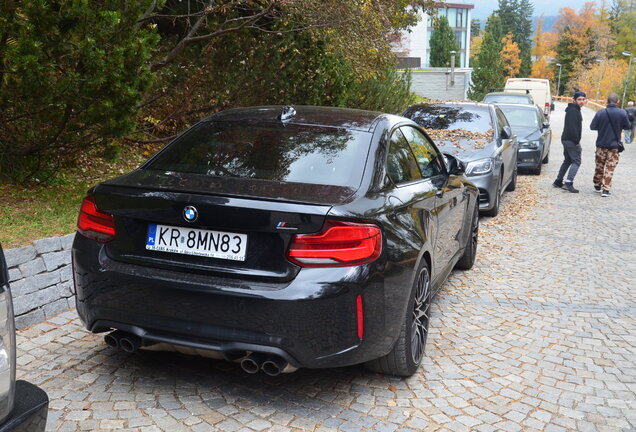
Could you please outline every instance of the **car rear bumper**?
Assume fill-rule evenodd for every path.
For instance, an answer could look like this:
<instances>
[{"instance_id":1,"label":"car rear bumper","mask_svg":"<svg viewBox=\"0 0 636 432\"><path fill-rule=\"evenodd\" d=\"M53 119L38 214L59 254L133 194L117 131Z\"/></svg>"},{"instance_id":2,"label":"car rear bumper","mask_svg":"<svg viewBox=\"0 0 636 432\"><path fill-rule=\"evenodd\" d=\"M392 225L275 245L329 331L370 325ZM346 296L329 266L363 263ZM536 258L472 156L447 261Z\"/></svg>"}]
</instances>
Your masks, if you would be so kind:
<instances>
[{"instance_id":1,"label":"car rear bumper","mask_svg":"<svg viewBox=\"0 0 636 432\"><path fill-rule=\"evenodd\" d=\"M41 432L45 430L48 411L48 397L45 391L34 385L28 382L19 380L16 384L15 404L10 416L5 422L0 425L0 432Z\"/></svg>"},{"instance_id":2,"label":"car rear bumper","mask_svg":"<svg viewBox=\"0 0 636 432\"><path fill-rule=\"evenodd\" d=\"M380 275L382 259L364 266L322 269L302 269L293 281L282 283L231 279L152 268L112 261L98 243L77 235L72 253L76 286L77 309L80 317L90 331L101 332L116 329L136 334L146 346L159 342L230 353L229 358L240 352L265 352L279 355L296 367L334 367L360 363L387 354L397 338L404 314L408 294L398 288L391 290ZM358 337L357 296L362 296L364 323L363 338Z\"/></svg>"},{"instance_id":3,"label":"car rear bumper","mask_svg":"<svg viewBox=\"0 0 636 432\"><path fill-rule=\"evenodd\" d=\"M542 163L542 149L519 149L518 154L518 168L538 168Z\"/></svg>"}]
</instances>

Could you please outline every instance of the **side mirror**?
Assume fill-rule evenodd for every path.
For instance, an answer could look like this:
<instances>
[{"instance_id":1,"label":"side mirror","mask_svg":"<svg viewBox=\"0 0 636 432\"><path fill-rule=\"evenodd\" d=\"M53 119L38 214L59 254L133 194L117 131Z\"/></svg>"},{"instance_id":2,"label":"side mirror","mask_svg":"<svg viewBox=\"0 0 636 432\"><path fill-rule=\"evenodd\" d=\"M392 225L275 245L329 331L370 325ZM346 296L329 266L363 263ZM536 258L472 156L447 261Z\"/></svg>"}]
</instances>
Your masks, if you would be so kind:
<instances>
[{"instance_id":1,"label":"side mirror","mask_svg":"<svg viewBox=\"0 0 636 432\"><path fill-rule=\"evenodd\" d=\"M502 130L501 137L503 139L510 139L512 136L512 131L510 127L510 126L505 125Z\"/></svg>"},{"instance_id":2,"label":"side mirror","mask_svg":"<svg viewBox=\"0 0 636 432\"><path fill-rule=\"evenodd\" d=\"M446 162L447 170L450 175L460 175L464 174L466 169L466 165L461 161L452 155L445 152L443 155Z\"/></svg>"},{"instance_id":3,"label":"side mirror","mask_svg":"<svg viewBox=\"0 0 636 432\"><path fill-rule=\"evenodd\" d=\"M544 122L542 125L543 129L548 129L550 127L550 123L548 122Z\"/></svg>"}]
</instances>

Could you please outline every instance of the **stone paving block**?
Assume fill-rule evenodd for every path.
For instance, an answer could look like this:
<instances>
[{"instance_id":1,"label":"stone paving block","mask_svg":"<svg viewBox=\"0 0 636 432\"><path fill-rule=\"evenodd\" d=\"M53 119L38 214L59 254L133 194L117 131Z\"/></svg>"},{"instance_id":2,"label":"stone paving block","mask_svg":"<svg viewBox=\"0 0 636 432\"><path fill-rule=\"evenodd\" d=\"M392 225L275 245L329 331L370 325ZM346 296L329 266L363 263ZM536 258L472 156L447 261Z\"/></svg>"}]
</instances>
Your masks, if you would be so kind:
<instances>
[{"instance_id":1,"label":"stone paving block","mask_svg":"<svg viewBox=\"0 0 636 432\"><path fill-rule=\"evenodd\" d=\"M47 270L44 261L41 257L38 257L19 265L18 268L21 274L24 278L38 274L43 272Z\"/></svg>"},{"instance_id":2,"label":"stone paving block","mask_svg":"<svg viewBox=\"0 0 636 432\"><path fill-rule=\"evenodd\" d=\"M6 262L8 268L16 267L33 259L36 255L36 250L32 245L16 248L4 250Z\"/></svg>"},{"instance_id":3,"label":"stone paving block","mask_svg":"<svg viewBox=\"0 0 636 432\"><path fill-rule=\"evenodd\" d=\"M47 271L51 272L52 271L68 265L71 263L70 251L60 251L58 252L51 252L44 254L41 256L44 261Z\"/></svg>"},{"instance_id":4,"label":"stone paving block","mask_svg":"<svg viewBox=\"0 0 636 432\"><path fill-rule=\"evenodd\" d=\"M33 241L33 245L38 254L44 254L49 252L61 250L61 237L53 237L49 238L46 238Z\"/></svg>"}]
</instances>

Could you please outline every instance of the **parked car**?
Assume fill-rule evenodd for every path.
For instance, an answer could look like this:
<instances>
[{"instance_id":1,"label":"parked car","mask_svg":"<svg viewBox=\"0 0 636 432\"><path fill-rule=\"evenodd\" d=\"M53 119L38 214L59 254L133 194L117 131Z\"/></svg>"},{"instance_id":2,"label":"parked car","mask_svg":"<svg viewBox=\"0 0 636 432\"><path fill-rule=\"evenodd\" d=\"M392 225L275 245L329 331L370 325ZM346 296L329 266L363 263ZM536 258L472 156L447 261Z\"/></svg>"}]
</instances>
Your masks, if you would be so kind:
<instances>
[{"instance_id":1,"label":"parked car","mask_svg":"<svg viewBox=\"0 0 636 432\"><path fill-rule=\"evenodd\" d=\"M135 171L91 188L82 204L72 251L78 314L91 332L108 332L106 343L129 352L144 347L206 349L206 354L239 361L246 372L274 375L301 367L316 368L346 366L365 362L373 370L407 377L415 372L423 356L429 322L431 297L454 267L469 269L475 260L478 231L478 190L460 175L464 166L450 155L448 164L430 139L411 121L401 117L357 110L301 106L240 108L217 113L196 124Z\"/></svg>"},{"instance_id":2,"label":"parked car","mask_svg":"<svg viewBox=\"0 0 636 432\"><path fill-rule=\"evenodd\" d=\"M550 115L550 114L554 109L554 104L552 99L550 83L548 79L530 78L508 78L504 88L504 92L510 92L517 93L521 91L528 92L532 95L534 102L543 112L547 119Z\"/></svg>"},{"instance_id":3,"label":"parked car","mask_svg":"<svg viewBox=\"0 0 636 432\"><path fill-rule=\"evenodd\" d=\"M6 260L0 244L0 432L40 432L45 430L48 411L48 397L45 391L27 381L21 380L16 381L16 347L14 314Z\"/></svg>"},{"instance_id":4,"label":"parked car","mask_svg":"<svg viewBox=\"0 0 636 432\"><path fill-rule=\"evenodd\" d=\"M485 95L482 102L486 103L503 104L501 103L512 104L526 104L534 105L535 103L533 97L529 93L513 92L492 92Z\"/></svg>"},{"instance_id":5,"label":"parked car","mask_svg":"<svg viewBox=\"0 0 636 432\"><path fill-rule=\"evenodd\" d=\"M441 151L451 153L466 164L465 176L480 189L480 210L484 215L494 216L498 214L503 190L512 191L516 188L517 170L517 140L503 112L496 105L471 102L422 103L411 106L402 114L425 128L435 141Z\"/></svg>"},{"instance_id":6,"label":"parked car","mask_svg":"<svg viewBox=\"0 0 636 432\"><path fill-rule=\"evenodd\" d=\"M535 174L540 174L542 169L542 164L548 163L552 133L549 122L545 118L542 111L536 105L525 105L497 104L504 113L511 126L513 132L518 138L519 149L518 154L518 167L526 169Z\"/></svg>"}]
</instances>

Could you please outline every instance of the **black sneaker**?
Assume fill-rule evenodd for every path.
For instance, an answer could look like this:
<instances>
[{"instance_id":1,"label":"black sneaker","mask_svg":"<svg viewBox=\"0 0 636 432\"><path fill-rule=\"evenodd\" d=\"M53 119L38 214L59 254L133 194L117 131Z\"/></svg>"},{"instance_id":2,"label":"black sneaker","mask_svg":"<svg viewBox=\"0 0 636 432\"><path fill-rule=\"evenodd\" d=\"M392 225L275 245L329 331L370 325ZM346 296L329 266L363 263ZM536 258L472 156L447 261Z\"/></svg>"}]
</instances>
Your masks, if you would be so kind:
<instances>
[{"instance_id":1,"label":"black sneaker","mask_svg":"<svg viewBox=\"0 0 636 432\"><path fill-rule=\"evenodd\" d=\"M552 185L553 185L553 187L557 188L561 188L563 186L563 182L558 180L555 180Z\"/></svg>"},{"instance_id":2,"label":"black sneaker","mask_svg":"<svg viewBox=\"0 0 636 432\"><path fill-rule=\"evenodd\" d=\"M602 190L601 195L601 197L609 197L611 195L609 190Z\"/></svg>"},{"instance_id":3,"label":"black sneaker","mask_svg":"<svg viewBox=\"0 0 636 432\"><path fill-rule=\"evenodd\" d=\"M572 183L567 183L567 182L563 184L562 189L566 190L572 193L579 193L579 190L578 190L574 188Z\"/></svg>"},{"instance_id":4,"label":"black sneaker","mask_svg":"<svg viewBox=\"0 0 636 432\"><path fill-rule=\"evenodd\" d=\"M595 184L594 188L595 192L601 193L601 188L600 186L596 186Z\"/></svg>"}]
</instances>

